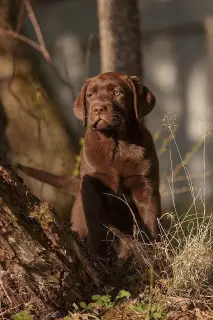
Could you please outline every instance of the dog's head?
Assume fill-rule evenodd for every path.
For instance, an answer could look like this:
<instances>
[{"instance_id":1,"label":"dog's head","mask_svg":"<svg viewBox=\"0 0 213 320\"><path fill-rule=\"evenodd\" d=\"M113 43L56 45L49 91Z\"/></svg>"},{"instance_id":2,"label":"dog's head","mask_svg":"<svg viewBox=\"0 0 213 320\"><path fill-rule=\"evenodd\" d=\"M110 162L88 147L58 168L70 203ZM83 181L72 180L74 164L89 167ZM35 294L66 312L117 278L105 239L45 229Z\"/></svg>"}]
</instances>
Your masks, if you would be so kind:
<instances>
[{"instance_id":1,"label":"dog's head","mask_svg":"<svg viewBox=\"0 0 213 320\"><path fill-rule=\"evenodd\" d=\"M146 87L142 85L138 77L134 76L130 77L124 74L113 72L106 72L108 73L103 73L93 78L88 79L84 84L81 91L74 102L74 112L77 118L83 121L84 125L99 131L113 131L121 129L133 116L136 120L140 120L150 112L155 107L155 98L151 91Z\"/></svg>"}]
</instances>

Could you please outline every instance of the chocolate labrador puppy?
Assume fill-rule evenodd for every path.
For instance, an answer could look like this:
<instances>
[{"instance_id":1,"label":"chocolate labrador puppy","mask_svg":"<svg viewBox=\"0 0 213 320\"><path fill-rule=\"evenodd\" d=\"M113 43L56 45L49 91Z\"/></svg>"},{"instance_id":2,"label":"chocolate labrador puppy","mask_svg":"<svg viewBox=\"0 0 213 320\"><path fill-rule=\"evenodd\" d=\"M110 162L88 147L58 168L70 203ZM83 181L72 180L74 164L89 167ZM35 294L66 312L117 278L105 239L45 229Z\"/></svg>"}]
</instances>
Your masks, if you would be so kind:
<instances>
[{"instance_id":1,"label":"chocolate labrador puppy","mask_svg":"<svg viewBox=\"0 0 213 320\"><path fill-rule=\"evenodd\" d=\"M159 190L159 164L153 140L150 133L141 120L155 107L155 97L148 88L142 85L138 77L114 72L106 72L86 81L74 104L74 112L77 118L81 120L86 130L85 134L84 145L81 152L81 160L80 189L75 200L71 217L72 229L78 233L81 239L87 239L89 245L100 255L105 255L109 247L110 236L110 230L115 229L132 236L134 224L150 238L155 239L158 233L158 226L157 219L161 214L161 200Z\"/></svg>"},{"instance_id":2,"label":"chocolate labrador puppy","mask_svg":"<svg viewBox=\"0 0 213 320\"><path fill-rule=\"evenodd\" d=\"M141 120L155 107L155 97L148 88L142 85L138 77L112 72L108 72L99 75L86 81L74 104L74 112L77 118L81 120L86 128L85 140L81 155L81 191L76 199L71 220L73 230L77 231L82 238L87 237L89 242L96 251L100 253L105 252L107 235L110 228L114 227L128 234L132 234L134 221L130 208L134 211L137 226L148 233L149 237L155 239L158 233L158 226L157 219L161 214L161 203L159 189L159 164L153 140L150 133ZM128 206L124 200L123 194L128 202Z\"/></svg>"}]
</instances>

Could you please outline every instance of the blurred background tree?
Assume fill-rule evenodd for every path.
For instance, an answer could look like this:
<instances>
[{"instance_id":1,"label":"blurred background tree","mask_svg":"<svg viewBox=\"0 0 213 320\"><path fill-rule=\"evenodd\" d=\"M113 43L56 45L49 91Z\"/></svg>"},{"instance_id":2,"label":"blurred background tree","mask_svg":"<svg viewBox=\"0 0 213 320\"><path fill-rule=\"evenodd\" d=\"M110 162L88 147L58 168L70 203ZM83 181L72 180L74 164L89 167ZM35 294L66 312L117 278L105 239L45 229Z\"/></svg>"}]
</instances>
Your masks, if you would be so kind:
<instances>
[{"instance_id":1,"label":"blurred background tree","mask_svg":"<svg viewBox=\"0 0 213 320\"><path fill-rule=\"evenodd\" d=\"M131 75L142 76L142 67L141 40L140 19L137 0L127 1L129 0L98 0L98 12L99 28L100 42L101 64L101 68L102 72L115 71Z\"/></svg>"},{"instance_id":2,"label":"blurred background tree","mask_svg":"<svg viewBox=\"0 0 213 320\"><path fill-rule=\"evenodd\" d=\"M1 152L5 152L13 164L17 162L45 169L54 173L61 174L70 174L74 166L74 153L71 148L72 144L58 118L58 114L54 104L49 98L38 81L36 73L28 54L28 49L31 43L27 44L19 40L19 35L24 15L33 13L30 1L2 1L0 3L0 33L1 37L0 52L0 79L1 119ZM28 177L23 174L26 183L39 198L47 201L54 206L60 215L64 217L69 217L73 198L61 191ZM44 54L41 49L40 55Z\"/></svg>"}]
</instances>

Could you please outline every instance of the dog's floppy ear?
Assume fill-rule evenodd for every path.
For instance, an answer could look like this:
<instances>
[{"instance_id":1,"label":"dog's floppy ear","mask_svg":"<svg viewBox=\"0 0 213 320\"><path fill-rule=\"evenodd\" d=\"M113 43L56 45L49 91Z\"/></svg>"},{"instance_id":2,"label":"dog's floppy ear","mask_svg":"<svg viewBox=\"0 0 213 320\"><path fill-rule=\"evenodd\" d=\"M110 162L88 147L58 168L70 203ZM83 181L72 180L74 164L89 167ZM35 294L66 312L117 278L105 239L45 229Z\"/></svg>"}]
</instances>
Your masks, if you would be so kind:
<instances>
[{"instance_id":1,"label":"dog's floppy ear","mask_svg":"<svg viewBox=\"0 0 213 320\"><path fill-rule=\"evenodd\" d=\"M89 83L91 79L90 77L88 80L86 80L82 88L75 101L74 102L73 110L74 110L75 115L78 119L83 121L83 125L85 128L86 124L87 113L86 98L86 91Z\"/></svg>"},{"instance_id":2,"label":"dog's floppy ear","mask_svg":"<svg viewBox=\"0 0 213 320\"><path fill-rule=\"evenodd\" d=\"M136 76L130 76L132 88L134 99L134 107L136 118L139 120L151 112L155 105L156 100L154 95L153 94L147 87L142 85L139 78Z\"/></svg>"}]
</instances>

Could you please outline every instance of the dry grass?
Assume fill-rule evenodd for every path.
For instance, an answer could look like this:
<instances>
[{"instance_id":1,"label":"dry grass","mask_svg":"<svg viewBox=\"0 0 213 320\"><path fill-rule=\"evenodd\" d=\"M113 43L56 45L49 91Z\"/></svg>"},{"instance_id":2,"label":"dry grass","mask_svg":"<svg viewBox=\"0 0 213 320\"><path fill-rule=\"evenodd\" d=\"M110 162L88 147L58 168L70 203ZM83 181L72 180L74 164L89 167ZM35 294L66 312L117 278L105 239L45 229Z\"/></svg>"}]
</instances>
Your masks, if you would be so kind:
<instances>
[{"instance_id":1,"label":"dry grass","mask_svg":"<svg viewBox=\"0 0 213 320\"><path fill-rule=\"evenodd\" d=\"M171 265L173 272L173 278L172 285L169 291L183 290L188 292L192 290L194 294L194 292L198 293L202 293L203 289L206 287L213 263L212 236L212 220L200 224L199 229L196 228L191 230L188 235L183 238L175 252L172 264Z\"/></svg>"},{"instance_id":2,"label":"dry grass","mask_svg":"<svg viewBox=\"0 0 213 320\"><path fill-rule=\"evenodd\" d=\"M146 237L139 229L133 211L129 208L133 216L135 223L134 239L125 243L126 250L129 245L129 250L134 256L134 264L137 271L144 277L144 273L145 268L153 273L152 280L150 280L150 287L161 293L164 298L173 297L180 297L194 301L201 301L208 304L212 302L213 292L213 288L210 280L212 271L213 259L213 239L212 234L213 218L211 214L207 214L206 210L205 189L206 170L205 161L206 152L205 151L207 138L211 132L210 126L205 124L206 129L202 138L185 156L181 155L175 136L176 127L175 120L172 116L168 116L163 122L169 132L168 139L163 140L159 153L160 155L167 151L170 156L171 172L167 180L174 209L172 213L165 213L159 222L159 226L162 234L161 241L154 243L149 243ZM196 193L194 184L187 167L193 156L203 146L203 172L200 178L203 182L203 189ZM176 180L184 180L188 183L187 190L192 200L192 204L184 214L180 214L176 208L175 197L176 192L175 185ZM173 168L172 156L170 150L170 143L174 143L181 161L177 166ZM195 203L199 199L202 204L202 208L199 212ZM184 171L184 176L179 176L181 169ZM159 134L155 134L155 140L159 140ZM125 197L120 200L124 202L128 205Z\"/></svg>"}]
</instances>

